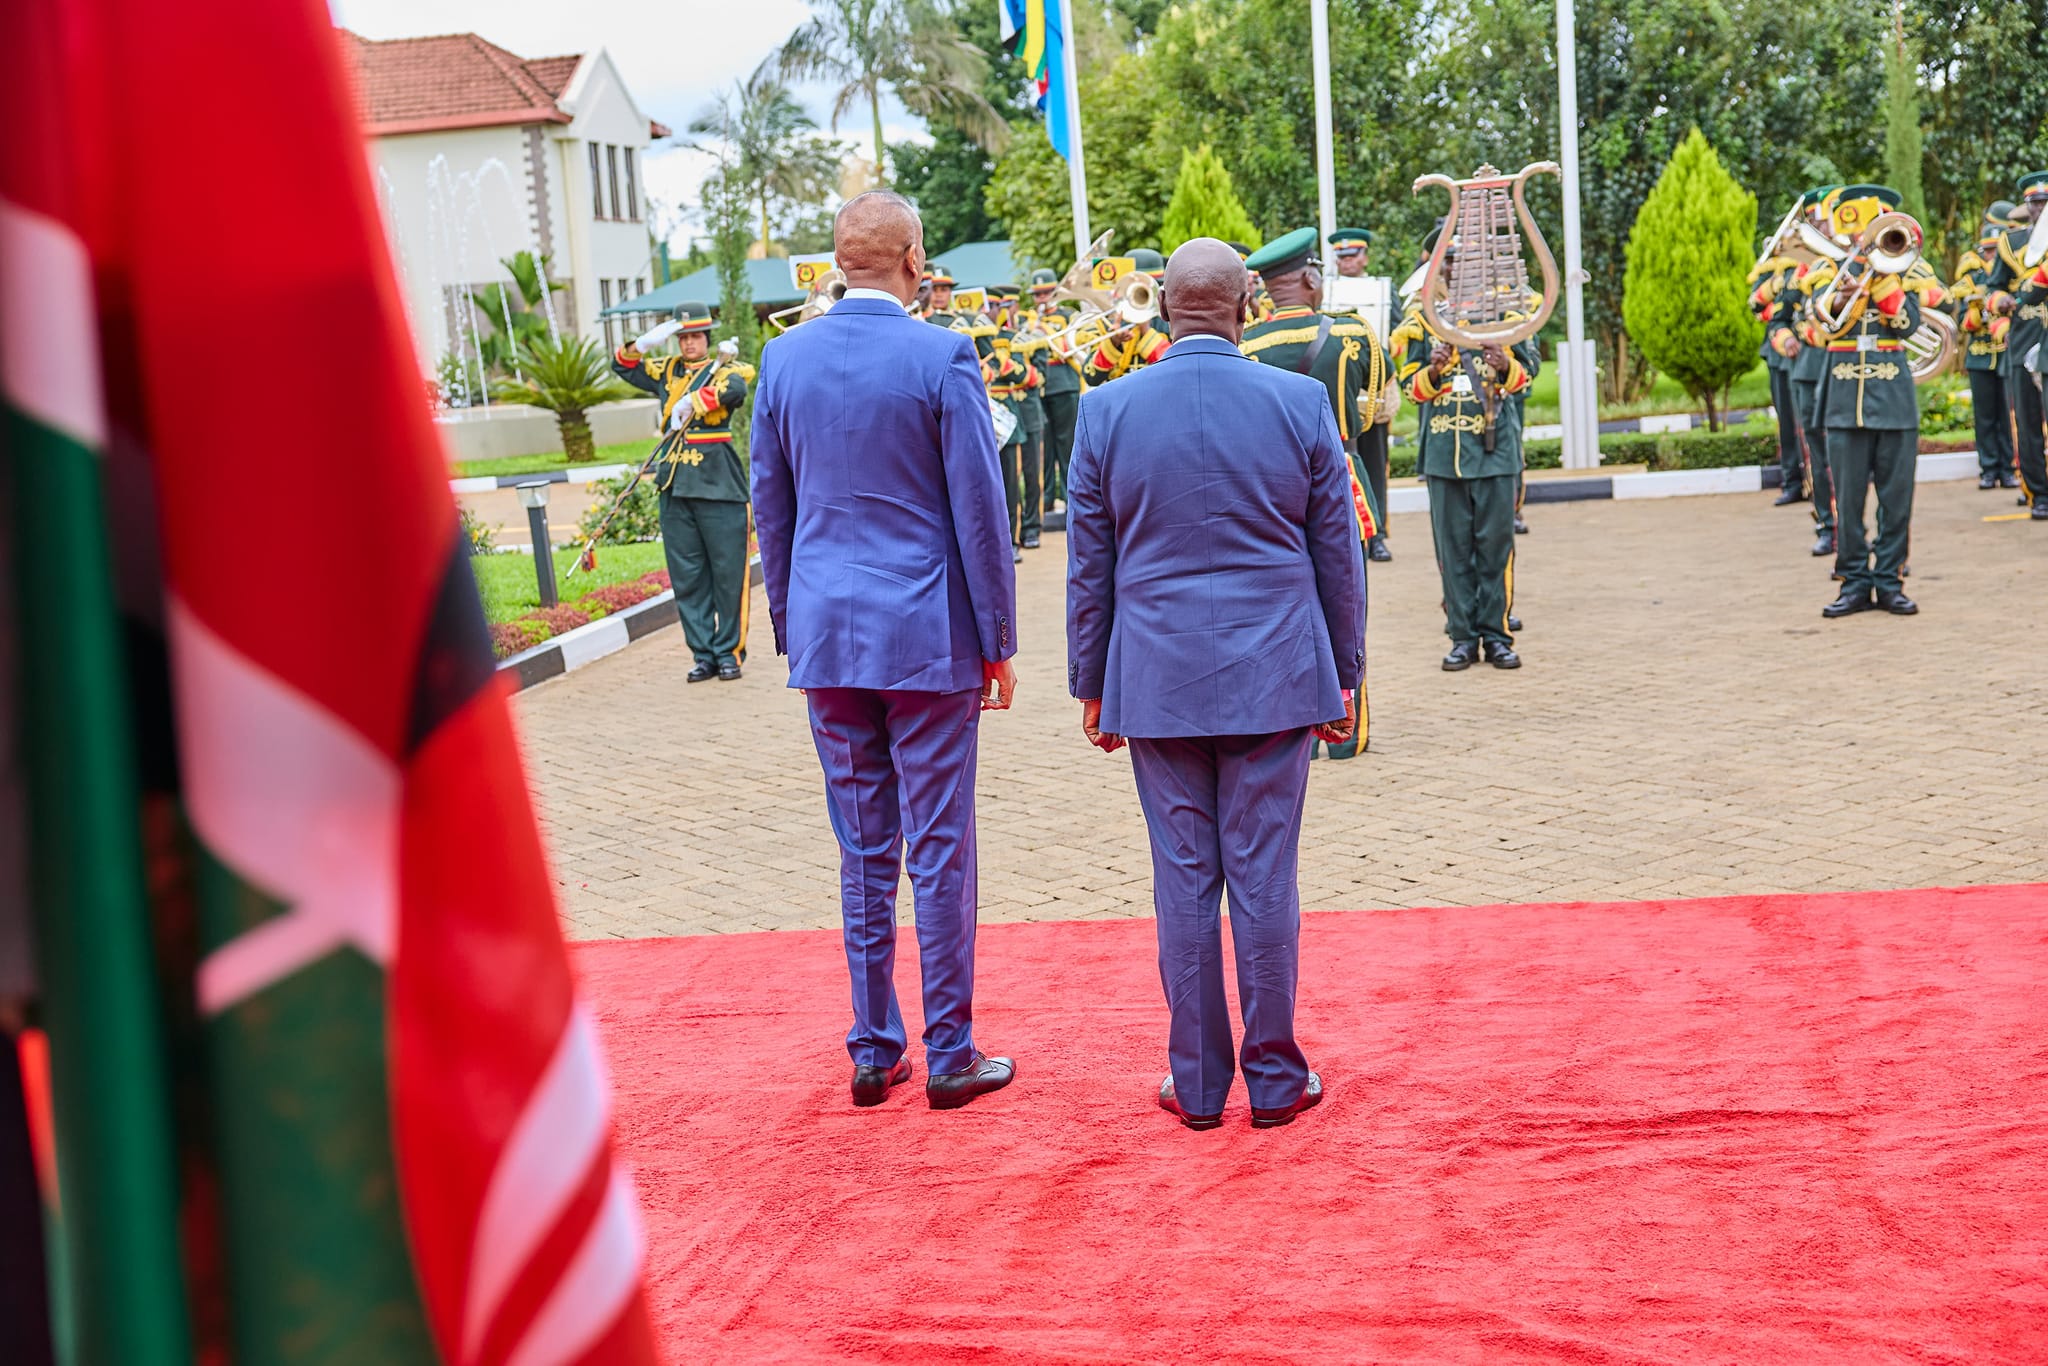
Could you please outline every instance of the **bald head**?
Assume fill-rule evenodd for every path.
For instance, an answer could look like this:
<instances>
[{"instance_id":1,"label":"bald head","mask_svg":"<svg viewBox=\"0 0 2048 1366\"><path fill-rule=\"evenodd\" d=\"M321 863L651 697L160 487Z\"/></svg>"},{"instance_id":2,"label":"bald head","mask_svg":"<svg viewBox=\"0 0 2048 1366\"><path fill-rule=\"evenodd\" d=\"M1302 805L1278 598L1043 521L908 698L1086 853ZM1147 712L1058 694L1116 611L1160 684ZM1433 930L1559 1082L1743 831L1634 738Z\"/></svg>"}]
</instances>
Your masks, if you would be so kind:
<instances>
[{"instance_id":1,"label":"bald head","mask_svg":"<svg viewBox=\"0 0 2048 1366\"><path fill-rule=\"evenodd\" d=\"M1170 337L1174 340L1199 332L1222 336L1235 343L1240 340L1250 296L1249 275L1235 249L1215 238L1193 238L1174 252L1166 268L1161 313L1168 320Z\"/></svg>"},{"instance_id":2,"label":"bald head","mask_svg":"<svg viewBox=\"0 0 2048 1366\"><path fill-rule=\"evenodd\" d=\"M870 190L848 200L839 211L834 224L834 255L849 287L881 289L907 304L915 295L924 264L922 224L915 208L904 197L888 190Z\"/></svg>"}]
</instances>

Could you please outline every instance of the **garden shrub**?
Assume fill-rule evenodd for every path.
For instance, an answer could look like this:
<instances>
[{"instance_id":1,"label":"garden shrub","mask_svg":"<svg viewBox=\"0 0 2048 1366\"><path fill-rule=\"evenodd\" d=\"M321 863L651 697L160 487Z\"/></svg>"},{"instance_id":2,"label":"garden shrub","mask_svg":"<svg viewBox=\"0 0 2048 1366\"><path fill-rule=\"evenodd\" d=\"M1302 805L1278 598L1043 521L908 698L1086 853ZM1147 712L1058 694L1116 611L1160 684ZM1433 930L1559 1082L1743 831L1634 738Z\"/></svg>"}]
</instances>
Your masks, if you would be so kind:
<instances>
[{"instance_id":1,"label":"garden shrub","mask_svg":"<svg viewBox=\"0 0 2048 1366\"><path fill-rule=\"evenodd\" d=\"M599 544L627 544L653 541L660 537L660 494L651 477L641 479L626 504L610 522ZM624 475L592 482L588 487L592 501L579 524L578 536L585 541L596 534L600 525L633 474Z\"/></svg>"}]
</instances>

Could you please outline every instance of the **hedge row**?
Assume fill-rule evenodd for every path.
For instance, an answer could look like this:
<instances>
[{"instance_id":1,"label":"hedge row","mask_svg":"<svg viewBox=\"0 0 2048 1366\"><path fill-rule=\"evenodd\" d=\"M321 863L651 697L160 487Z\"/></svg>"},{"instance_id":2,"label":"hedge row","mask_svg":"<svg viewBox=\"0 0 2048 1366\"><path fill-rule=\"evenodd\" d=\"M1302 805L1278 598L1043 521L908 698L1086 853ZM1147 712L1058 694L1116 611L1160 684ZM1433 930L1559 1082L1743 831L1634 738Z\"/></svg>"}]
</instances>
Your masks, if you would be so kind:
<instances>
[{"instance_id":1,"label":"hedge row","mask_svg":"<svg viewBox=\"0 0 2048 1366\"><path fill-rule=\"evenodd\" d=\"M1651 470L1686 470L1776 464L1777 444L1775 434L1741 431L1670 434L1612 433L1599 437L1602 466L1642 464ZM1544 439L1525 442L1526 465L1534 470L1561 467L1561 439ZM1416 472L1416 451L1396 450L1390 455L1390 474L1394 477L1412 477Z\"/></svg>"}]
</instances>

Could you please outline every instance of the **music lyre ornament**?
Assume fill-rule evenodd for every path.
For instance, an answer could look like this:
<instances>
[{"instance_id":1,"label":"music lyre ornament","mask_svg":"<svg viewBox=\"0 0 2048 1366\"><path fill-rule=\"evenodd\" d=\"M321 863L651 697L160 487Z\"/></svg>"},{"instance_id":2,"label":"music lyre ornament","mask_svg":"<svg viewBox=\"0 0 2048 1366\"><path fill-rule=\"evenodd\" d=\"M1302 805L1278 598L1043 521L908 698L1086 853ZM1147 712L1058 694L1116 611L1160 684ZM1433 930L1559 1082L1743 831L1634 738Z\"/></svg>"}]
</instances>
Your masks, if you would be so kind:
<instances>
[{"instance_id":1,"label":"music lyre ornament","mask_svg":"<svg viewBox=\"0 0 2048 1366\"><path fill-rule=\"evenodd\" d=\"M1417 178L1414 193L1433 186L1448 190L1452 202L1425 270L1420 292L1423 322L1435 335L1459 347L1476 350L1492 345L1511 346L1539 332L1555 306L1560 286L1556 262L1526 206L1524 187L1531 175L1561 173L1555 162L1537 162L1509 177L1490 165L1482 166L1473 178L1461 181L1436 173ZM1530 280L1523 252L1524 236L1538 263L1542 282L1539 307L1529 311Z\"/></svg>"}]
</instances>

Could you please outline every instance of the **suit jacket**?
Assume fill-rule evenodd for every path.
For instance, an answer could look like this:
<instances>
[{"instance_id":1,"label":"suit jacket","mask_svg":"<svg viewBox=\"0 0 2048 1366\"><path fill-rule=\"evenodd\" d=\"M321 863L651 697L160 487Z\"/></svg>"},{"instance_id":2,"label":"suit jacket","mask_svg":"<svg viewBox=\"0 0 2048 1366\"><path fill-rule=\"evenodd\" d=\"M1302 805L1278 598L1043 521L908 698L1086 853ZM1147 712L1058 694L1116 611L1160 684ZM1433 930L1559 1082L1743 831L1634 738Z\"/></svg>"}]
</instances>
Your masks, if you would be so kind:
<instances>
[{"instance_id":1,"label":"suit jacket","mask_svg":"<svg viewBox=\"0 0 2048 1366\"><path fill-rule=\"evenodd\" d=\"M989 407L973 343L962 334L924 324L883 300L850 299L766 345L754 403L750 485L777 652L790 656L790 686L953 692L981 686L983 661L1005 660L1017 650L1009 522Z\"/></svg>"},{"instance_id":2,"label":"suit jacket","mask_svg":"<svg viewBox=\"0 0 2048 1366\"><path fill-rule=\"evenodd\" d=\"M1070 689L1075 697L1103 699L1102 728L1122 735L1153 738L1274 733L1338 719L1364 668L1364 570L1345 457L1324 386L1315 379L1260 365L1220 338L1196 336L1177 341L1159 362L1081 399L1068 482Z\"/></svg>"}]
</instances>

